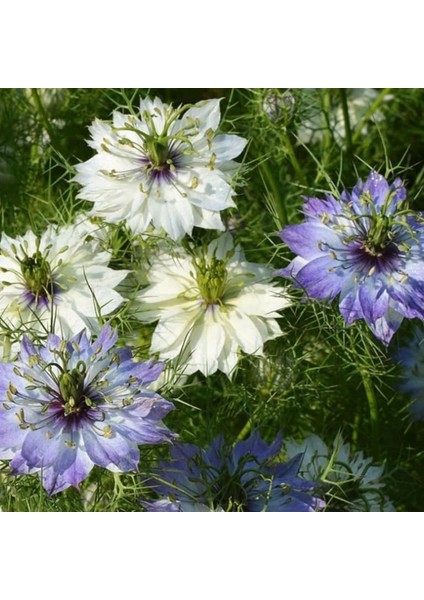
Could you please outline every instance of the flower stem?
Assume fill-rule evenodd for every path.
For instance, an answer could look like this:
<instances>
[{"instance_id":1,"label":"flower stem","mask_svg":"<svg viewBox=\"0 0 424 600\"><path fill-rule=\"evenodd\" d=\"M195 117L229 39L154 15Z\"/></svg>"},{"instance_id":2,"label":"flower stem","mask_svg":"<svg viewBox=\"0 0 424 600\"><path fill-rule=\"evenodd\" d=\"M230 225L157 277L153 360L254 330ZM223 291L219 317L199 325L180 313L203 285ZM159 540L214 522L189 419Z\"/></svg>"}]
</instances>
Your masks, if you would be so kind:
<instances>
[{"instance_id":1,"label":"flower stem","mask_svg":"<svg viewBox=\"0 0 424 600\"><path fill-rule=\"evenodd\" d=\"M347 153L351 161L353 160L353 144L349 113L348 106L347 97L347 93L345 88L340 88L340 94L343 114L345 129L345 136L347 149Z\"/></svg>"},{"instance_id":2,"label":"flower stem","mask_svg":"<svg viewBox=\"0 0 424 600\"><path fill-rule=\"evenodd\" d=\"M357 142L365 125L370 119L374 113L378 110L379 107L382 103L387 95L391 90L391 88L384 88L380 93L374 101L358 125L353 136L353 143Z\"/></svg>"},{"instance_id":3,"label":"flower stem","mask_svg":"<svg viewBox=\"0 0 424 600\"><path fill-rule=\"evenodd\" d=\"M125 489L123 484L122 483L121 478L121 474L117 472L113 473L114 483L114 489L113 493L114 497L114 501L118 502L119 500L124 494Z\"/></svg>"},{"instance_id":4,"label":"flower stem","mask_svg":"<svg viewBox=\"0 0 424 600\"><path fill-rule=\"evenodd\" d=\"M352 449L356 451L358 448L359 431L360 427L361 415L360 406L357 406L356 412L355 413L352 434Z\"/></svg>"},{"instance_id":5,"label":"flower stem","mask_svg":"<svg viewBox=\"0 0 424 600\"><path fill-rule=\"evenodd\" d=\"M271 189L273 196L275 200L275 206L280 222L279 227L288 224L288 218L286 209L284 201L281 195L281 191L279 187L276 182L269 164L267 159L260 164L260 168L263 177Z\"/></svg>"},{"instance_id":6,"label":"flower stem","mask_svg":"<svg viewBox=\"0 0 424 600\"><path fill-rule=\"evenodd\" d=\"M298 160L292 143L290 137L287 132L284 137L284 140L287 152L296 175L300 183L305 186L307 185L305 176Z\"/></svg>"},{"instance_id":7,"label":"flower stem","mask_svg":"<svg viewBox=\"0 0 424 600\"><path fill-rule=\"evenodd\" d=\"M10 361L11 347L11 342L10 337L9 335L5 335L3 339L3 360L4 362L8 362Z\"/></svg>"},{"instance_id":8,"label":"flower stem","mask_svg":"<svg viewBox=\"0 0 424 600\"><path fill-rule=\"evenodd\" d=\"M360 374L362 379L363 386L365 391L368 403L370 417L373 437L373 446L374 458L378 458L378 405L373 382L369 374L362 370L360 370Z\"/></svg>"},{"instance_id":9,"label":"flower stem","mask_svg":"<svg viewBox=\"0 0 424 600\"><path fill-rule=\"evenodd\" d=\"M324 158L323 162L325 162L327 158L331 153L332 140L331 125L330 121L331 103L331 97L329 89L325 89L322 94L321 101L321 116L325 116L325 123L323 141L323 152Z\"/></svg>"},{"instance_id":10,"label":"flower stem","mask_svg":"<svg viewBox=\"0 0 424 600\"><path fill-rule=\"evenodd\" d=\"M240 441L246 438L246 436L250 433L252 426L252 421L249 419L244 426L238 435L236 439L236 442Z\"/></svg>"},{"instance_id":11,"label":"flower stem","mask_svg":"<svg viewBox=\"0 0 424 600\"><path fill-rule=\"evenodd\" d=\"M55 133L49 121L49 119L44 107L41 101L40 96L36 88L31 88L31 95L37 112L41 123L47 132L50 138L51 143L53 144L55 137Z\"/></svg>"}]
</instances>

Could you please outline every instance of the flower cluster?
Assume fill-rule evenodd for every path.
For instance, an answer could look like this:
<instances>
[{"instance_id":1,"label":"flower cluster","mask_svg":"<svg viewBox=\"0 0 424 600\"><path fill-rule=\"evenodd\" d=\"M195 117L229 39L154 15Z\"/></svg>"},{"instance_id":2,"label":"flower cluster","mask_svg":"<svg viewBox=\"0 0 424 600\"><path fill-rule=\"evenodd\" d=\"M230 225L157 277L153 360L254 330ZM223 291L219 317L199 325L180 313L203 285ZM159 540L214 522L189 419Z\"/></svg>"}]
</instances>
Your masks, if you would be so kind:
<instances>
[{"instance_id":1,"label":"flower cluster","mask_svg":"<svg viewBox=\"0 0 424 600\"><path fill-rule=\"evenodd\" d=\"M185 375L199 370L205 375L210 375L220 370L230 376L233 372L238 360L238 351L240 347L246 354L261 355L265 342L282 334L276 319L279 315L277 311L290 305L286 291L271 282L272 271L263 265L247 262L240 246L234 247L232 235L225 233L209 244L205 251L188 253L182 249L174 254L161 254L153 260L148 273L149 286L136 295L139 305L137 316L142 322L159 321L153 335L150 352L159 353L161 360L172 360L179 356L185 364Z\"/></svg>"},{"instance_id":2,"label":"flower cluster","mask_svg":"<svg viewBox=\"0 0 424 600\"><path fill-rule=\"evenodd\" d=\"M378 173L372 172L365 182L359 181L350 193L345 190L338 199L328 194L324 200L317 198L307 198L304 210L306 222L286 227L279 235L297 256L288 267L279 271L282 276L290 278L311 297L327 300L340 296L339 305L340 311L347 325L358 319L364 319L377 338L387 345L404 318L424 318L424 222L420 213L415 213L408 209L406 190L400 178L390 184Z\"/></svg>"},{"instance_id":3,"label":"flower cluster","mask_svg":"<svg viewBox=\"0 0 424 600\"><path fill-rule=\"evenodd\" d=\"M86 162L78 165L75 180L83 186L79 196L94 203L92 214L103 217L108 223L124 222L135 233L144 233L151 223L157 230L162 228L173 240L180 240L186 233L191 234L194 226L210 229L223 229L220 212L235 205L232 199L234 192L230 180L238 165L232 160L244 150L246 140L235 135L217 135L220 119L219 100L202 101L191 107L180 107L176 109L156 98L152 101L148 98L140 101L139 116L114 111L112 124L96 120L89 129L93 139L88 143L98 153Z\"/></svg>"},{"instance_id":4,"label":"flower cluster","mask_svg":"<svg viewBox=\"0 0 424 600\"><path fill-rule=\"evenodd\" d=\"M44 216L61 213L64 225L47 224L43 232L34 216L34 228L21 235L14 225L0 236L0 461L10 461L0 480L0 504L26 486L44 486L52 507L63 500L49 497L75 487L65 494L66 508L75 500L85 510L104 508L121 511L124 492L131 481L135 509L156 512L243 512L394 511L394 505L386 495L383 464L377 464L355 448L362 431L375 433L382 406L379 368L388 363L387 349L372 340L373 335L387 347L405 319L424 319L424 214L411 209L403 180L390 181L374 170L350 190L305 197L303 222L292 224L294 189L331 176L315 165L334 165L335 154L350 156L339 171L345 178L355 152L375 145L362 138L371 122L383 121L387 90L348 90L311 92L311 107L320 105L318 120L301 90L247 90L242 103L249 120L234 120L240 133L257 134L245 162L259 177L235 205L236 189L247 171L240 162L248 140L234 133L222 133L220 99L175 106L145 96L135 108L116 103L110 121L97 120L87 109L92 157L71 169L70 180L80 185L75 198L73 185L66 194L49 182L49 209ZM23 137L36 174L44 172L49 139L65 151L56 136L75 129L65 119L64 106L75 105L72 90L21 90L32 124ZM331 446L314 434L299 442L279 436L269 445L256 430L244 440L251 427L260 427L271 436L283 426L297 434L314 428L315 414L334 434L340 426L331 414L338 397L321 397L344 379L357 382L345 405L362 387L369 406L369 422L360 406L341 412L346 431L355 431L353 447L338 435ZM415 419L424 418L424 330L416 330L413 340L396 354L403 371L402 389L412 395L411 413ZM272 266L269 245L261 247L257 228L273 229L271 217L281 230L274 254L295 254L278 269ZM303 294L303 300L338 301L337 331L333 332L319 302L310 310L296 312L295 299ZM20 183L8 166L14 157L6 135L0 146L0 182L13 189ZM181 405L172 422L182 439L163 422L175 406L164 396L180 395ZM307 161L311 151L299 145L321 139L322 160ZM208 447L199 445L207 431L219 434ZM345 335L345 326L363 319L367 326L354 327ZM230 103L225 114L233 118L238 103ZM246 257L262 255L266 264L250 262ZM340 373L330 369L340 359L344 366ZM5 223L13 212L1 205ZM3 115L4 94L0 99L0 134ZM248 247L249 234L258 244L257 250ZM267 194L256 193L263 181ZM260 214L265 205L270 215Z\"/></svg>"},{"instance_id":5,"label":"flower cluster","mask_svg":"<svg viewBox=\"0 0 424 600\"><path fill-rule=\"evenodd\" d=\"M38 332L42 333L50 331L68 337L87 327L94 330L96 319L100 314L107 315L120 306L124 299L115 289L129 273L125 270L114 270L108 267L110 256L107 251L100 251L98 243L93 237L86 239L95 230L87 224L81 222L58 229L51 225L39 238L30 230L23 236L12 238L3 233L0 242L0 320L2 327L11 331Z\"/></svg>"},{"instance_id":6,"label":"flower cluster","mask_svg":"<svg viewBox=\"0 0 424 600\"><path fill-rule=\"evenodd\" d=\"M137 470L139 458L138 444L149 444L173 440L174 436L160 420L174 408L172 404L146 387L162 373L162 365L151 362L138 363L132 360L129 348L115 348L118 334L106 325L94 343L90 343L84 331L67 341L50 334L44 347L36 347L27 337L23 340L18 360L13 363L0 363L0 395L2 406L0 413L0 458L11 459L11 468L15 474L37 473L49 494L54 494L72 486L77 486L87 477L95 464L115 472Z\"/></svg>"},{"instance_id":7,"label":"flower cluster","mask_svg":"<svg viewBox=\"0 0 424 600\"><path fill-rule=\"evenodd\" d=\"M233 512L309 512L324 508L324 502L313 495L316 485L297 476L302 456L300 454L287 462L273 462L280 452L282 441L280 436L269 446L256 431L248 440L238 442L232 447L226 444L221 436L215 439L206 450L190 444L175 444L171 449L171 461L162 462L151 483L152 489L163 497L155 501L142 501L148 511L186 512L220 511Z\"/></svg>"},{"instance_id":8,"label":"flower cluster","mask_svg":"<svg viewBox=\"0 0 424 600\"><path fill-rule=\"evenodd\" d=\"M385 467L373 465L372 458L364 458L362 451L352 452L349 444L345 443L339 435L335 440L331 450L318 435L309 435L302 443L298 443L293 440L286 440L285 445L287 458L292 459L301 453L303 457L298 473L308 481L321 481L326 487L327 510L334 511L365 512L385 512L394 510L393 504L383 493L384 484L381 480Z\"/></svg>"}]
</instances>

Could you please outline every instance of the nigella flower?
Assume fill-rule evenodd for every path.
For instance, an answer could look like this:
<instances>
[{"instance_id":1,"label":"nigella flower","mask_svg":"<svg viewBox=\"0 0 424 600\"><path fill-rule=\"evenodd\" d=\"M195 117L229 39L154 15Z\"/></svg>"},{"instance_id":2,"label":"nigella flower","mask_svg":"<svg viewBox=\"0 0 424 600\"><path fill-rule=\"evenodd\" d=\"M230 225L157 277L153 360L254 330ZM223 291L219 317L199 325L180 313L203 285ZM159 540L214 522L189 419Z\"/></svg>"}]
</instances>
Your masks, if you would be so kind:
<instances>
[{"instance_id":1,"label":"nigella flower","mask_svg":"<svg viewBox=\"0 0 424 600\"><path fill-rule=\"evenodd\" d=\"M246 144L246 140L235 135L217 135L220 119L219 100L202 101L189 108L185 106L176 109L157 98L153 99L140 100L140 116L114 111L112 124L97 120L90 127L92 139L88 144L98 152L95 156L76 167L77 173L75 180L83 186L79 197L94 202L91 214L103 217L108 223L118 223L124 221L133 233L144 233L151 223L157 229L163 228L174 241L180 239L187 233L191 234L193 226L223 230L220 211L235 206L232 200L234 192L229 181L238 166L232 159L240 155Z\"/></svg>"},{"instance_id":2,"label":"nigella flower","mask_svg":"<svg viewBox=\"0 0 424 600\"><path fill-rule=\"evenodd\" d=\"M184 374L191 374L198 370L207 376L219 370L230 376L238 362L238 351L240 347L246 354L261 355L264 343L283 334L276 320L279 315L277 311L291 304L284 289L271 282L272 271L263 265L247 262L240 246L234 246L231 234L225 233L210 243L205 251L189 253L183 250L173 255L163 254L153 259L148 271L149 286L137 294L139 309L136 315L142 322L153 322L159 320L153 335L150 352L159 353L162 360L171 360L177 357L186 364Z\"/></svg>"},{"instance_id":3,"label":"nigella flower","mask_svg":"<svg viewBox=\"0 0 424 600\"><path fill-rule=\"evenodd\" d=\"M414 420L424 420L424 329L416 327L414 331L412 338L406 346L399 349L395 357L399 363L402 369L402 380L399 388L412 396L413 401L409 408L411 416Z\"/></svg>"},{"instance_id":4,"label":"nigella flower","mask_svg":"<svg viewBox=\"0 0 424 600\"><path fill-rule=\"evenodd\" d=\"M309 435L301 444L289 439L285 443L286 455L289 460L302 453L303 458L299 470L301 476L310 481L321 481L327 488L326 496L327 504L326 509L335 512L388 512L395 510L391 501L383 493L384 484L381 480L384 472L384 466L372 465L372 458L365 458L362 451L353 452L348 443L344 443L341 436L337 436L331 450L318 435Z\"/></svg>"},{"instance_id":5,"label":"nigella flower","mask_svg":"<svg viewBox=\"0 0 424 600\"><path fill-rule=\"evenodd\" d=\"M298 471L302 456L300 455L287 462L274 462L281 448L281 435L270 445L263 441L257 431L248 440L238 442L233 446L227 445L222 436L217 437L208 448L203 449L191 444L176 443L170 450L172 460L162 462L153 475L151 486L154 491L163 497L155 501L143 501L143 505L150 511L187 512L214 511L239 512L309 512L324 508L324 502L313 496L315 485L298 477Z\"/></svg>"},{"instance_id":6,"label":"nigella flower","mask_svg":"<svg viewBox=\"0 0 424 600\"><path fill-rule=\"evenodd\" d=\"M174 436L160 420L175 407L160 396L145 388L161 374L162 365L151 362L134 362L129 348L114 348L118 336L109 326L105 326L94 343L90 343L84 330L67 342L50 333L44 347L36 347L25 336L22 343L19 359L13 363L0 363L0 458L9 459L14 474L38 473L48 494L60 492L70 486L77 486L87 477L95 464L115 472L137 470L139 458L138 444L149 444L170 441Z\"/></svg>"},{"instance_id":7,"label":"nigella flower","mask_svg":"<svg viewBox=\"0 0 424 600\"><path fill-rule=\"evenodd\" d=\"M279 274L293 279L297 286L303 288L310 297L331 300L339 295L339 309L347 325L358 319L364 319L377 338L388 344L404 318L424 318L424 222L421 214L408 209L405 189L400 179L396 179L391 185L378 173L372 172L364 184L360 179L351 192L343 191L339 200L328 194L325 200L307 197L304 209L306 222L287 227L279 234L292 251L299 255Z\"/></svg>"},{"instance_id":8,"label":"nigella flower","mask_svg":"<svg viewBox=\"0 0 424 600\"><path fill-rule=\"evenodd\" d=\"M51 331L67 337L86 327L94 327L94 321L99 312L103 315L111 314L124 300L114 288L129 274L124 270L113 270L107 267L111 255L99 250L99 244L95 238L95 227L80 220L73 225L59 229L50 226L39 238L31 231L14 239L3 233L0 242L0 320L3 328L12 331ZM89 234L91 241L84 240Z\"/></svg>"}]
</instances>

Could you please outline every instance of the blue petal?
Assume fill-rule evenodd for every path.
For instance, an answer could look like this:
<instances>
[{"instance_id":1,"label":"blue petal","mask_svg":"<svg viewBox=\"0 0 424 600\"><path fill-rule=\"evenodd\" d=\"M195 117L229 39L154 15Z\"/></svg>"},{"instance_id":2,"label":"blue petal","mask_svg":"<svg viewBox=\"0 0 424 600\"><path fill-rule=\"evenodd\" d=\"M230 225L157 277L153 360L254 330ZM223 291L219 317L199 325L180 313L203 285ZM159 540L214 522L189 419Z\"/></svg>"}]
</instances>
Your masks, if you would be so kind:
<instances>
[{"instance_id":1,"label":"blue petal","mask_svg":"<svg viewBox=\"0 0 424 600\"><path fill-rule=\"evenodd\" d=\"M105 325L101 331L98 337L92 346L93 352L99 351L99 348L101 348L100 354L103 354L112 348L115 344L117 340L118 336L117 331L112 329L110 325Z\"/></svg>"},{"instance_id":2,"label":"blue petal","mask_svg":"<svg viewBox=\"0 0 424 600\"><path fill-rule=\"evenodd\" d=\"M360 193L366 193L368 190L374 202L377 207L381 207L384 203L389 193L390 189L389 185L385 178L378 173L373 171L368 177Z\"/></svg>"},{"instance_id":3,"label":"blue petal","mask_svg":"<svg viewBox=\"0 0 424 600\"><path fill-rule=\"evenodd\" d=\"M368 323L374 323L377 319L382 317L388 310L390 298L385 288L370 276L364 283L359 286L359 292L358 296L364 317Z\"/></svg>"},{"instance_id":4,"label":"blue petal","mask_svg":"<svg viewBox=\"0 0 424 600\"><path fill-rule=\"evenodd\" d=\"M317 258L328 252L329 249L339 249L343 247L340 235L321 223L312 223L308 222L286 227L279 235L292 251L304 258L310 260Z\"/></svg>"},{"instance_id":5,"label":"blue petal","mask_svg":"<svg viewBox=\"0 0 424 600\"><path fill-rule=\"evenodd\" d=\"M54 466L44 469L39 473L44 487L49 495L52 495L60 492L71 486L78 487L81 482L87 478L93 466L93 464L84 450L76 447L74 459L68 469L62 472L58 472Z\"/></svg>"},{"instance_id":6,"label":"blue petal","mask_svg":"<svg viewBox=\"0 0 424 600\"><path fill-rule=\"evenodd\" d=\"M242 457L249 454L255 457L258 462L262 462L277 455L281 449L282 441L281 432L277 437L273 443L269 445L261 439L259 432L255 431L247 440L240 441L235 444L232 454L235 464L238 464Z\"/></svg>"},{"instance_id":7,"label":"blue petal","mask_svg":"<svg viewBox=\"0 0 424 600\"><path fill-rule=\"evenodd\" d=\"M394 334L399 328L401 324L403 319L403 315L391 309L389 309L386 315L380 319L379 319L373 324L368 324L376 337L386 345L389 344Z\"/></svg>"},{"instance_id":8,"label":"blue petal","mask_svg":"<svg viewBox=\"0 0 424 600\"><path fill-rule=\"evenodd\" d=\"M340 203L331 195L326 195L326 199L324 200L314 197L305 197L306 201L303 210L305 216L309 219L321 219L338 215L341 211Z\"/></svg>"},{"instance_id":9,"label":"blue petal","mask_svg":"<svg viewBox=\"0 0 424 600\"><path fill-rule=\"evenodd\" d=\"M306 291L309 296L320 299L331 300L341 291L344 280L350 276L349 272L344 271L338 267L339 263L328 255L323 257L313 260L305 266L297 273L295 281L302 288Z\"/></svg>"},{"instance_id":10,"label":"blue petal","mask_svg":"<svg viewBox=\"0 0 424 600\"><path fill-rule=\"evenodd\" d=\"M90 427L85 427L82 432L85 445L88 455L95 464L106 468L112 464L119 468L122 471L136 470L138 465L139 457L139 451L134 443L121 437L116 430L112 430L112 435L108 438L98 435Z\"/></svg>"},{"instance_id":11,"label":"blue petal","mask_svg":"<svg viewBox=\"0 0 424 600\"><path fill-rule=\"evenodd\" d=\"M359 300L359 292L358 285L354 283L353 278L351 278L342 289L340 296L339 309L347 324L350 324L356 320L364 317L361 304Z\"/></svg>"},{"instance_id":12,"label":"blue petal","mask_svg":"<svg viewBox=\"0 0 424 600\"><path fill-rule=\"evenodd\" d=\"M61 431L59 431L55 436L50 438L46 436L48 428L42 428L34 431L29 430L22 447L22 455L30 468L50 467L56 461L62 441L60 437Z\"/></svg>"}]
</instances>

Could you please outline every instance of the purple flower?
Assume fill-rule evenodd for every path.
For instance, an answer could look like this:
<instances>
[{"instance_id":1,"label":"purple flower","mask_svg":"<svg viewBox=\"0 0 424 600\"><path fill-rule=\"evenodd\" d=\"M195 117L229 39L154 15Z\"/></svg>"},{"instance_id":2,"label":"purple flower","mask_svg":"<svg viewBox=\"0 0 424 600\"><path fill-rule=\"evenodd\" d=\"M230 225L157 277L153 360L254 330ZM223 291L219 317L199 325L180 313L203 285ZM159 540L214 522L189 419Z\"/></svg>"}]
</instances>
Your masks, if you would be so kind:
<instances>
[{"instance_id":1,"label":"purple flower","mask_svg":"<svg viewBox=\"0 0 424 600\"><path fill-rule=\"evenodd\" d=\"M137 470L139 458L138 444L149 444L170 441L174 436L160 420L175 407L157 394L146 389L147 385L157 379L163 368L162 364L133 362L129 348L113 348L118 336L109 326L105 326L94 343L90 343L84 330L67 342L52 334L48 336L45 347L38 348L25 337L22 343L19 359L14 363L0 363L0 458L11 459L11 467L15 474L37 473L49 495L59 492L70 486L78 486L88 475L95 464L116 472Z\"/></svg>"},{"instance_id":2,"label":"purple flower","mask_svg":"<svg viewBox=\"0 0 424 600\"><path fill-rule=\"evenodd\" d=\"M328 194L325 200L312 197L306 199L304 210L306 222L286 227L280 235L290 249L298 255L288 267L277 272L282 276L293 279L297 286L303 288L310 297L331 300L339 295L339 309L347 325L358 319L364 319L377 338L387 345L405 317L424 319L424 222L421 214L408 209L405 189L400 179L396 179L391 185L378 173L372 171L364 184L360 179L351 192L343 191L339 200Z\"/></svg>"},{"instance_id":3,"label":"purple flower","mask_svg":"<svg viewBox=\"0 0 424 600\"><path fill-rule=\"evenodd\" d=\"M316 484L300 479L297 475L302 458L301 454L286 463L272 461L280 452L282 440L280 435L269 447L256 432L248 440L238 442L232 447L225 444L222 436L217 437L208 449L203 449L191 444L175 444L171 449L171 461L162 462L152 478L151 487L159 494L165 496L156 501L143 501L146 510L158 512L236 511L245 512L311 512L324 507L323 501L311 495Z\"/></svg>"}]
</instances>

